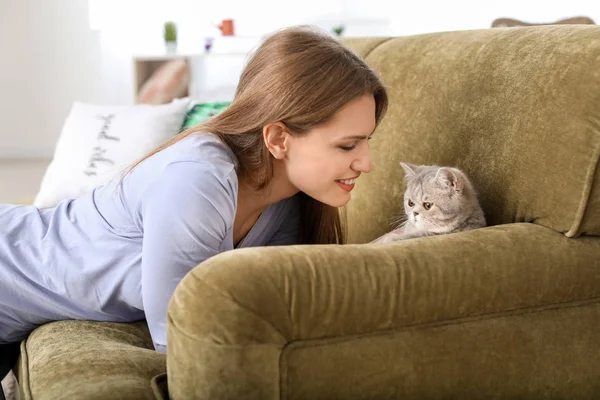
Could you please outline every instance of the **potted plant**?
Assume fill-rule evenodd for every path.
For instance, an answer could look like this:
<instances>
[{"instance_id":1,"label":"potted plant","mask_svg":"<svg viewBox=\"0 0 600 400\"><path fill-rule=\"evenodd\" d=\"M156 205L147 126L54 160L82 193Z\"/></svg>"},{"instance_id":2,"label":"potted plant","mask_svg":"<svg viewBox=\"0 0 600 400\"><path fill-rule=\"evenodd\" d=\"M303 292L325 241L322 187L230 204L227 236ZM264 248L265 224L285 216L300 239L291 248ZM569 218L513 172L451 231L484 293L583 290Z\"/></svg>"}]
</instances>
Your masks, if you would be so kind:
<instances>
[{"instance_id":1,"label":"potted plant","mask_svg":"<svg viewBox=\"0 0 600 400\"><path fill-rule=\"evenodd\" d=\"M177 27L175 23L170 21L164 23L164 32L163 32L165 43L167 50L172 52L176 51L177 45Z\"/></svg>"},{"instance_id":2,"label":"potted plant","mask_svg":"<svg viewBox=\"0 0 600 400\"><path fill-rule=\"evenodd\" d=\"M343 24L339 24L341 25L334 26L332 29L333 33L337 36L341 36L343 34L345 27Z\"/></svg>"}]
</instances>

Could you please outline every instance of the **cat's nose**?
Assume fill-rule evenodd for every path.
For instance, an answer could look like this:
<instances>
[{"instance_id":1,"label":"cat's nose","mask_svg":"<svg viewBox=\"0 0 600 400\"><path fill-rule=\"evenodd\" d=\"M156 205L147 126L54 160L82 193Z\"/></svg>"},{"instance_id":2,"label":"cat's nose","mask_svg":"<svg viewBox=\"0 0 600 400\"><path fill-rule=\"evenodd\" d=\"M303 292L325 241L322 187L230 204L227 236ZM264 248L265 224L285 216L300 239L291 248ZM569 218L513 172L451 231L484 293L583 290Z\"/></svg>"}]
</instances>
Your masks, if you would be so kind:
<instances>
[{"instance_id":1,"label":"cat's nose","mask_svg":"<svg viewBox=\"0 0 600 400\"><path fill-rule=\"evenodd\" d=\"M413 213L415 217L419 215L419 213L417 212L413 212Z\"/></svg>"}]
</instances>

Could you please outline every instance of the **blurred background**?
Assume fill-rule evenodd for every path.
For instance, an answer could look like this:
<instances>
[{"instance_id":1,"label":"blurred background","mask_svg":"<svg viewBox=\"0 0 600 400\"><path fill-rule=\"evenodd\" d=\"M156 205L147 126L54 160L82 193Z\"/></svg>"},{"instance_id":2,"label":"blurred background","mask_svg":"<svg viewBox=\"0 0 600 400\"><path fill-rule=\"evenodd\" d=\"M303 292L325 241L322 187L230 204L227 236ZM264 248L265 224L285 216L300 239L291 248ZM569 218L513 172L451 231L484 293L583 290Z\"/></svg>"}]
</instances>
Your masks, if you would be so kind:
<instances>
[{"instance_id":1,"label":"blurred background","mask_svg":"<svg viewBox=\"0 0 600 400\"><path fill-rule=\"evenodd\" d=\"M226 100L231 97L248 52L266 35L285 26L301 24L314 24L336 36L402 36L454 30L489 29L498 18L510 18L531 23L551 23L565 18L584 16L600 21L600 3L588 0L561 2L515 0L496 1L468 0L393 1L387 0L224 0L218 1L182 0L0 0L0 89L0 202L8 202L36 191L43 172L51 159L63 124L74 101L98 104L136 104L144 84L161 65L170 60L183 59L188 69L186 95L205 100ZM165 22L172 22L176 30L176 46L166 43Z\"/></svg>"}]
</instances>

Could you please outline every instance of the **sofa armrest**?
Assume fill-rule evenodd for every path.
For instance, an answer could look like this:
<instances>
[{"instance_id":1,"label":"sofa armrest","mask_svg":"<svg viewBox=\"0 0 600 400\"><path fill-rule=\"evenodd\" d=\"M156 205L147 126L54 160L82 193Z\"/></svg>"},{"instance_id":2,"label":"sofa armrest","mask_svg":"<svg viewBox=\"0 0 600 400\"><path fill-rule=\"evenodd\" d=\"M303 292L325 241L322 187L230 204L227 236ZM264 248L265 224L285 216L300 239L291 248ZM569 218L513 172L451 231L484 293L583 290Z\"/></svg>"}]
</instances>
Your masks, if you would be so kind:
<instances>
[{"instance_id":1,"label":"sofa armrest","mask_svg":"<svg viewBox=\"0 0 600 400\"><path fill-rule=\"evenodd\" d=\"M506 313L548 308L567 303L591 301L600 297L600 240L593 238L570 239L549 229L531 224L509 224L449 235L414 239L387 244L296 246L242 249L223 253L202 263L187 275L177 288L169 306L167 369L170 394L174 399L185 398L212 399L219 398L279 399L282 390L280 364L285 346L298 342L386 332L411 327L502 315Z\"/></svg>"}]
</instances>

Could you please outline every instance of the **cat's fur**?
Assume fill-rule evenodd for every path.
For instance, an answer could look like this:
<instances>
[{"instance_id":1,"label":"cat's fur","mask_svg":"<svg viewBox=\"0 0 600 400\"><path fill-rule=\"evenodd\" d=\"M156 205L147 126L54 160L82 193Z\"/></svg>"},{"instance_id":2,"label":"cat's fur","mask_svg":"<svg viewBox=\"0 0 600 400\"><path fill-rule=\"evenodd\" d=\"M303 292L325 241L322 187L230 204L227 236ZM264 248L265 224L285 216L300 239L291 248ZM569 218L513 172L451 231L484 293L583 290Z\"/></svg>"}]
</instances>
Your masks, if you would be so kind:
<instances>
[{"instance_id":1,"label":"cat's fur","mask_svg":"<svg viewBox=\"0 0 600 400\"><path fill-rule=\"evenodd\" d=\"M405 178L407 185L404 197L404 208L407 219L400 227L377 239L371 243L385 243L403 239L465 231L486 226L485 216L479 204L475 190L467 177L461 170L452 167L422 166L400 163L405 172ZM425 208L429 205L429 210Z\"/></svg>"}]
</instances>

